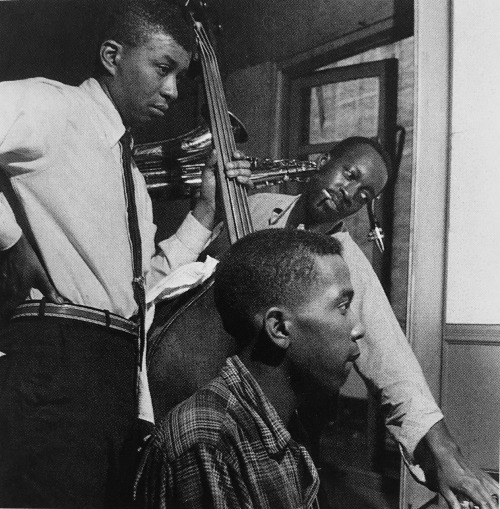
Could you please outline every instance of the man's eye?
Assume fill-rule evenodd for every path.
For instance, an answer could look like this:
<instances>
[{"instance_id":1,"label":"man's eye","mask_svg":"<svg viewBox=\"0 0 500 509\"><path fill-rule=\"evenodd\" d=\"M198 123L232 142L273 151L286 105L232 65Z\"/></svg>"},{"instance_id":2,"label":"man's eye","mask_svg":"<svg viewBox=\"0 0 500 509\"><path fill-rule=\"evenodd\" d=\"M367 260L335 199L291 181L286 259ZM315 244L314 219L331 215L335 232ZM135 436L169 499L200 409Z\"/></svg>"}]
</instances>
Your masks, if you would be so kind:
<instances>
[{"instance_id":1,"label":"man's eye","mask_svg":"<svg viewBox=\"0 0 500 509\"><path fill-rule=\"evenodd\" d=\"M356 178L356 174L354 170L347 168L344 171L344 175L347 179L352 180L353 180Z\"/></svg>"},{"instance_id":2,"label":"man's eye","mask_svg":"<svg viewBox=\"0 0 500 509\"><path fill-rule=\"evenodd\" d=\"M172 69L168 66L164 65L159 65L158 68L160 74L164 76L168 75L171 70Z\"/></svg>"},{"instance_id":3,"label":"man's eye","mask_svg":"<svg viewBox=\"0 0 500 509\"><path fill-rule=\"evenodd\" d=\"M350 307L351 302L350 301L347 301L343 302L339 305L336 307L340 310L341 314L345 315Z\"/></svg>"}]
</instances>

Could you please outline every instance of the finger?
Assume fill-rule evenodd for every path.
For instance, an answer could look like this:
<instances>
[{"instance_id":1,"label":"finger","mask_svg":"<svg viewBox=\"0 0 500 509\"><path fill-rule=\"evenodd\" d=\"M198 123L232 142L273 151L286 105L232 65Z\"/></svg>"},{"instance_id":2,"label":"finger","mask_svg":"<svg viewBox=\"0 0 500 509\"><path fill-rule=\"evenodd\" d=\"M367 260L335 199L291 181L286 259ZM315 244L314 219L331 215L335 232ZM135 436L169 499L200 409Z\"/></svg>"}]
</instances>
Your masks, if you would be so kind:
<instances>
[{"instance_id":1,"label":"finger","mask_svg":"<svg viewBox=\"0 0 500 509\"><path fill-rule=\"evenodd\" d=\"M485 472L478 469L476 476L480 482L474 493L471 494L476 503L480 502L483 508L490 509L498 509L498 501L499 485L492 477ZM475 499L477 496L477 502Z\"/></svg>"},{"instance_id":2,"label":"finger","mask_svg":"<svg viewBox=\"0 0 500 509\"><path fill-rule=\"evenodd\" d=\"M48 303L49 302L59 304L63 304L68 301L64 299L61 295L58 294L56 290L53 290L46 293L44 293L44 295Z\"/></svg>"},{"instance_id":3,"label":"finger","mask_svg":"<svg viewBox=\"0 0 500 509\"><path fill-rule=\"evenodd\" d=\"M447 503L450 509L462 509L462 507L457 497L452 491L451 489L447 488L441 491L441 492Z\"/></svg>"},{"instance_id":4,"label":"finger","mask_svg":"<svg viewBox=\"0 0 500 509\"><path fill-rule=\"evenodd\" d=\"M236 179L238 183L239 183L246 186L247 187L253 189L254 187L254 183L250 178L241 176L238 176Z\"/></svg>"},{"instance_id":5,"label":"finger","mask_svg":"<svg viewBox=\"0 0 500 509\"><path fill-rule=\"evenodd\" d=\"M242 152L238 150L235 150L233 153L233 158L237 160L241 160L246 158L245 154Z\"/></svg>"},{"instance_id":6,"label":"finger","mask_svg":"<svg viewBox=\"0 0 500 509\"><path fill-rule=\"evenodd\" d=\"M42 293L48 302L59 304L64 304L65 300L57 291L51 283L46 276L41 275L38 279L39 279L39 283L37 287Z\"/></svg>"},{"instance_id":7,"label":"finger","mask_svg":"<svg viewBox=\"0 0 500 509\"><path fill-rule=\"evenodd\" d=\"M496 503L492 495L494 492L486 488L478 479L477 482L472 483L463 485L461 491L466 498L472 501L474 505L478 506L483 509L496 509Z\"/></svg>"},{"instance_id":8,"label":"finger","mask_svg":"<svg viewBox=\"0 0 500 509\"><path fill-rule=\"evenodd\" d=\"M496 506L494 507L498 507L498 496L500 489L498 482L494 480L491 476L485 473L482 479L482 482L486 490L491 494L492 498L496 499Z\"/></svg>"},{"instance_id":9,"label":"finger","mask_svg":"<svg viewBox=\"0 0 500 509\"><path fill-rule=\"evenodd\" d=\"M226 163L225 168L227 172L232 171L236 171L245 173L249 175L251 175L251 165L250 161L244 160L236 160L234 161L230 161Z\"/></svg>"},{"instance_id":10,"label":"finger","mask_svg":"<svg viewBox=\"0 0 500 509\"><path fill-rule=\"evenodd\" d=\"M499 491L498 483L495 482L489 475L485 474L485 476L481 479L482 483L482 487L484 488L483 495L487 501L487 505L482 507L488 509L498 509L499 507L498 495Z\"/></svg>"},{"instance_id":11,"label":"finger","mask_svg":"<svg viewBox=\"0 0 500 509\"><path fill-rule=\"evenodd\" d=\"M495 507L498 508L499 500L498 490L491 494L491 499L492 497L495 503Z\"/></svg>"}]
</instances>

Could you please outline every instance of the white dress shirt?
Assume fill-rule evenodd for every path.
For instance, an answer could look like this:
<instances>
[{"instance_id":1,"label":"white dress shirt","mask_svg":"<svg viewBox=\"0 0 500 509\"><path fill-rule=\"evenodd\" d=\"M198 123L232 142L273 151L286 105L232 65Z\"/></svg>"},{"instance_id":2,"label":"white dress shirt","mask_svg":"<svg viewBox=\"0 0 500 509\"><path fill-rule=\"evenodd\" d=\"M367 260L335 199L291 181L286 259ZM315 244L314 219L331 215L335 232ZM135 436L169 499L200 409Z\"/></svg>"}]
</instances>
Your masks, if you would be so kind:
<instances>
[{"instance_id":1,"label":"white dress shirt","mask_svg":"<svg viewBox=\"0 0 500 509\"><path fill-rule=\"evenodd\" d=\"M125 317L133 316L137 309L132 290L132 256L128 228L120 140L125 131L120 115L97 81L90 78L77 88L41 78L0 83L0 169L4 179L2 188L16 212L16 220L4 202L0 199L0 249L8 249L19 239L22 230L36 245L53 283L61 295L73 303L105 309ZM134 179L139 222L142 240L143 268L148 282L156 282L159 277L184 264L195 260L210 237L210 232L189 214L176 233L159 244L160 249L157 255L154 240L156 228L152 220L152 207L143 178L138 169L134 167ZM18 213L17 204L22 212Z\"/></svg>"},{"instance_id":2,"label":"white dress shirt","mask_svg":"<svg viewBox=\"0 0 500 509\"><path fill-rule=\"evenodd\" d=\"M366 330L364 339L357 341L361 354L355 363L355 367L367 384L371 391L381 396L381 403L387 428L402 447L406 459L411 461L415 447L421 439L434 424L444 418L433 397L426 382L419 364L396 318L378 278L369 262L359 247L347 232L341 231L332 235L341 242L343 249L342 255L349 268L354 292L351 308L358 315ZM282 195L269 193L260 193L249 197L250 211L255 229L284 227L291 211L299 196ZM413 468L413 473L421 478L421 473Z\"/></svg>"}]
</instances>

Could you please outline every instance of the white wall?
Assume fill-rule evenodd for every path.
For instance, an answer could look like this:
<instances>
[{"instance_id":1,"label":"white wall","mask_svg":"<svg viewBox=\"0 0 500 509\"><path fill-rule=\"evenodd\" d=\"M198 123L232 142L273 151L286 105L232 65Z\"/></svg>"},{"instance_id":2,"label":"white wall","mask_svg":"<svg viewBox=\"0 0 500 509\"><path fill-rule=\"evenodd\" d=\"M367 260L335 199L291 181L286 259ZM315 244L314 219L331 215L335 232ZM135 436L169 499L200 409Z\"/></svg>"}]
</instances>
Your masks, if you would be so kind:
<instances>
[{"instance_id":1,"label":"white wall","mask_svg":"<svg viewBox=\"0 0 500 509\"><path fill-rule=\"evenodd\" d=\"M500 324L500 29L500 2L496 0L454 0L452 4L453 48L452 61L451 154L447 299L446 306L446 323Z\"/></svg>"}]
</instances>

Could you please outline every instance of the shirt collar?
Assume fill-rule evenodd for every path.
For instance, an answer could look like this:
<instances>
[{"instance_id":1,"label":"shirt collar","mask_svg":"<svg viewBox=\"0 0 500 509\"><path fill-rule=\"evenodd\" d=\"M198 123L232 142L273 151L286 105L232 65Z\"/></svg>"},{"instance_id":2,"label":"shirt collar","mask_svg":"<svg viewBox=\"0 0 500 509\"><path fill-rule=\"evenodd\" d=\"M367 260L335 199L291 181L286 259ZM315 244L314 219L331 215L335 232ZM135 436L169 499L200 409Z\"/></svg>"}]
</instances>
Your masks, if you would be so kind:
<instances>
[{"instance_id":1,"label":"shirt collar","mask_svg":"<svg viewBox=\"0 0 500 509\"><path fill-rule=\"evenodd\" d=\"M277 194L276 197L272 197L277 201L277 206L273 210L269 219L269 225L272 226L276 224L281 220L286 221L291 211L301 196L301 195L294 196L292 197L288 195L281 195Z\"/></svg>"},{"instance_id":2,"label":"shirt collar","mask_svg":"<svg viewBox=\"0 0 500 509\"><path fill-rule=\"evenodd\" d=\"M277 454L284 449L291 439L290 433L286 429L279 415L254 378L241 361L237 355L226 359L226 364L221 373L221 375L232 393L244 406L250 409L253 418L259 430L264 445L269 454Z\"/></svg>"},{"instance_id":3,"label":"shirt collar","mask_svg":"<svg viewBox=\"0 0 500 509\"><path fill-rule=\"evenodd\" d=\"M84 93L95 103L98 116L99 116L100 124L109 143L110 147L115 146L121 138L125 132L125 127L116 106L105 92L99 82L93 78L89 78L79 86L80 90Z\"/></svg>"}]
</instances>

